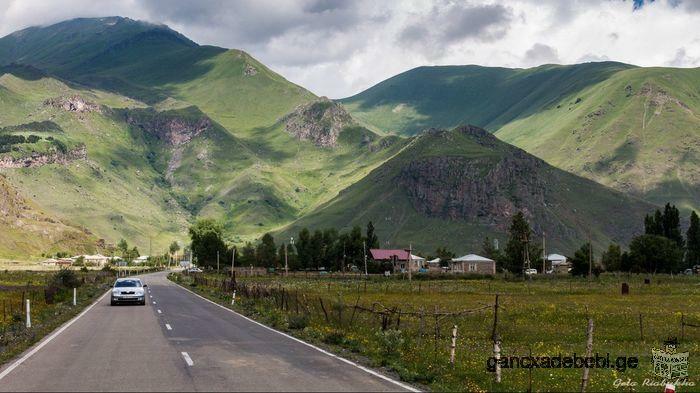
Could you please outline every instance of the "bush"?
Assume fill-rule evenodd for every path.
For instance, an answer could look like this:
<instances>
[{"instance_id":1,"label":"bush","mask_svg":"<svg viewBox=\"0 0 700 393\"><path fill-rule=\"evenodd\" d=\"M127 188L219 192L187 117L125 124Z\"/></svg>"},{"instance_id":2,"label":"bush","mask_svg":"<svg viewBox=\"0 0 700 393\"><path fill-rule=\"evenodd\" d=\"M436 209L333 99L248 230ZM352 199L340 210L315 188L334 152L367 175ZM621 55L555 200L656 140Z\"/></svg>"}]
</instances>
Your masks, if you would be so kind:
<instances>
[{"instance_id":1,"label":"bush","mask_svg":"<svg viewBox=\"0 0 700 393\"><path fill-rule=\"evenodd\" d=\"M399 357L404 346L405 342L401 330L390 329L385 331L378 331L376 335L382 354L385 358L392 359Z\"/></svg>"},{"instance_id":2,"label":"bush","mask_svg":"<svg viewBox=\"0 0 700 393\"><path fill-rule=\"evenodd\" d=\"M309 324L309 317L303 313L298 315L292 315L288 316L287 323L289 329L297 330L301 330L306 328Z\"/></svg>"},{"instance_id":3,"label":"bush","mask_svg":"<svg viewBox=\"0 0 700 393\"><path fill-rule=\"evenodd\" d=\"M70 289L80 287L81 283L76 274L72 270L66 269L62 269L52 276L49 286L57 287L60 289Z\"/></svg>"},{"instance_id":4,"label":"bush","mask_svg":"<svg viewBox=\"0 0 700 393\"><path fill-rule=\"evenodd\" d=\"M345 339L345 333L342 331L337 329L333 329L324 336L323 341L328 344L335 345L340 345L344 343Z\"/></svg>"}]
</instances>

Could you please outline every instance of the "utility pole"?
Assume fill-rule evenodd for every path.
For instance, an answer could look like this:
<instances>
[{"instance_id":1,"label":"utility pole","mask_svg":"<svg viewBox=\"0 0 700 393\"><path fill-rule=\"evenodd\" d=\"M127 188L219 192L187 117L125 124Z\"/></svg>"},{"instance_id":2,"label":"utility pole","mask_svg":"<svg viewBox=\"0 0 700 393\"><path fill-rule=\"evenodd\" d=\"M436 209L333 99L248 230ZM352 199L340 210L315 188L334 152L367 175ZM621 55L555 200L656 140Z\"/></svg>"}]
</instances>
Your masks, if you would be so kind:
<instances>
[{"instance_id":1,"label":"utility pole","mask_svg":"<svg viewBox=\"0 0 700 393\"><path fill-rule=\"evenodd\" d=\"M408 257L408 277L410 282L412 279L411 267L412 261L412 246L413 245L409 244Z\"/></svg>"},{"instance_id":2,"label":"utility pole","mask_svg":"<svg viewBox=\"0 0 700 393\"><path fill-rule=\"evenodd\" d=\"M590 236L589 237L589 261L588 278L589 282L591 280L592 272L592 246Z\"/></svg>"},{"instance_id":3,"label":"utility pole","mask_svg":"<svg viewBox=\"0 0 700 393\"><path fill-rule=\"evenodd\" d=\"M543 232L543 236L542 240L543 252L542 256L543 260L542 270L542 274L545 274L546 272L546 246L545 239L546 235L544 231Z\"/></svg>"},{"instance_id":4,"label":"utility pole","mask_svg":"<svg viewBox=\"0 0 700 393\"><path fill-rule=\"evenodd\" d=\"M367 261L366 245L366 241L363 241L363 252L364 266L365 274L366 278L368 276Z\"/></svg>"},{"instance_id":5,"label":"utility pole","mask_svg":"<svg viewBox=\"0 0 700 393\"><path fill-rule=\"evenodd\" d=\"M235 245L232 249L232 253L231 270L231 275L233 278L234 272L235 256L236 252L236 248Z\"/></svg>"},{"instance_id":6,"label":"utility pole","mask_svg":"<svg viewBox=\"0 0 700 393\"><path fill-rule=\"evenodd\" d=\"M217 249L217 274L218 274L220 270L219 267L220 267L219 264L219 252Z\"/></svg>"},{"instance_id":7,"label":"utility pole","mask_svg":"<svg viewBox=\"0 0 700 393\"><path fill-rule=\"evenodd\" d=\"M149 257L152 256L152 236L149 235Z\"/></svg>"},{"instance_id":8,"label":"utility pole","mask_svg":"<svg viewBox=\"0 0 700 393\"><path fill-rule=\"evenodd\" d=\"M285 242L284 249L285 267L285 276L289 275L288 274L288 258L287 245Z\"/></svg>"}]
</instances>

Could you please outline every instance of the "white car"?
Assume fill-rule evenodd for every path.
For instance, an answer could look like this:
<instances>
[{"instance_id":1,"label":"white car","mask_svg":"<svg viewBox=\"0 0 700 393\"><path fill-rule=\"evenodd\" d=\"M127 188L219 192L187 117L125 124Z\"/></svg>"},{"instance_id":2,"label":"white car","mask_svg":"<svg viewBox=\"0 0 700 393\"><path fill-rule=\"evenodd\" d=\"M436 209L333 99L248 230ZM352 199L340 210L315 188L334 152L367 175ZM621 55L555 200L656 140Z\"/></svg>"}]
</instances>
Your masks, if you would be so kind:
<instances>
[{"instance_id":1,"label":"white car","mask_svg":"<svg viewBox=\"0 0 700 393\"><path fill-rule=\"evenodd\" d=\"M144 305L146 304L145 295L145 288L147 285L142 283L140 279L136 278L119 278L114 283L111 295L111 305L113 306L122 303L127 303Z\"/></svg>"},{"instance_id":2,"label":"white car","mask_svg":"<svg viewBox=\"0 0 700 393\"><path fill-rule=\"evenodd\" d=\"M536 269L532 268L528 269L525 269L525 274L528 275L536 275L538 273Z\"/></svg>"},{"instance_id":3,"label":"white car","mask_svg":"<svg viewBox=\"0 0 700 393\"><path fill-rule=\"evenodd\" d=\"M203 271L200 268L196 267L192 267L187 270L188 273L200 273Z\"/></svg>"}]
</instances>

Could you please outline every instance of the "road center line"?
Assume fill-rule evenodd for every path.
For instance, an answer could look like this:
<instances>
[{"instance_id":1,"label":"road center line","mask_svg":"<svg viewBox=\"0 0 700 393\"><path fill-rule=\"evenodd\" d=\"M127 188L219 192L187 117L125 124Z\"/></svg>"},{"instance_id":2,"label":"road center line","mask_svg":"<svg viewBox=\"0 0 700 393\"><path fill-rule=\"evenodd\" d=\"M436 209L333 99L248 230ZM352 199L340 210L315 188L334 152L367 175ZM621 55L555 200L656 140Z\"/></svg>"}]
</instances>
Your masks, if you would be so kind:
<instances>
[{"instance_id":1,"label":"road center line","mask_svg":"<svg viewBox=\"0 0 700 393\"><path fill-rule=\"evenodd\" d=\"M166 329L168 330L172 330L172 328L169 324L165 324Z\"/></svg>"},{"instance_id":2,"label":"road center line","mask_svg":"<svg viewBox=\"0 0 700 393\"><path fill-rule=\"evenodd\" d=\"M154 300L153 302L154 306L156 303Z\"/></svg>"},{"instance_id":3,"label":"road center line","mask_svg":"<svg viewBox=\"0 0 700 393\"><path fill-rule=\"evenodd\" d=\"M184 359L188 366L193 366L194 363L190 357L187 352L181 352L182 355Z\"/></svg>"},{"instance_id":4,"label":"road center line","mask_svg":"<svg viewBox=\"0 0 700 393\"><path fill-rule=\"evenodd\" d=\"M157 311L158 314L161 314L162 312L159 308Z\"/></svg>"}]
</instances>

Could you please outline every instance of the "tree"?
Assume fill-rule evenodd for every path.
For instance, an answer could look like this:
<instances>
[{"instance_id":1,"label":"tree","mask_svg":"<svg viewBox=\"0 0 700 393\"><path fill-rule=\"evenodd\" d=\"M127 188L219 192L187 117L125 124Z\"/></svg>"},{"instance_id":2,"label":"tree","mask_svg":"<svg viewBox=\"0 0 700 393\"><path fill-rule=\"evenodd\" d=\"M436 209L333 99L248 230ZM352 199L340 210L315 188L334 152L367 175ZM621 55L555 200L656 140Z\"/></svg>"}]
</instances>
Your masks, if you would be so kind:
<instances>
[{"instance_id":1,"label":"tree","mask_svg":"<svg viewBox=\"0 0 700 393\"><path fill-rule=\"evenodd\" d=\"M679 211L675 206L668 203L665 206L663 216L663 235L667 238L675 242L679 246L681 249L684 245L680 224L680 215Z\"/></svg>"},{"instance_id":2,"label":"tree","mask_svg":"<svg viewBox=\"0 0 700 393\"><path fill-rule=\"evenodd\" d=\"M242 249L241 252L240 262L236 262L236 264L240 264L241 266L252 265L257 265L257 262L255 254L255 249L251 242L247 242ZM235 259L238 261L238 257Z\"/></svg>"},{"instance_id":3,"label":"tree","mask_svg":"<svg viewBox=\"0 0 700 393\"><path fill-rule=\"evenodd\" d=\"M591 250L591 243L585 243L581 248L576 251L571 261L572 268L571 269L571 274L575 276L584 276L588 275L589 271L589 264L592 259Z\"/></svg>"},{"instance_id":4,"label":"tree","mask_svg":"<svg viewBox=\"0 0 700 393\"><path fill-rule=\"evenodd\" d=\"M645 234L652 235L663 236L664 232L663 225L663 217L661 212L657 209L653 215L646 215L644 220L645 230Z\"/></svg>"},{"instance_id":5,"label":"tree","mask_svg":"<svg viewBox=\"0 0 700 393\"><path fill-rule=\"evenodd\" d=\"M447 249L447 247L443 246L442 247L438 247L435 252L436 257L440 259L441 263L440 261L442 267L446 267L449 266L449 261L457 256L456 255L455 253Z\"/></svg>"},{"instance_id":6,"label":"tree","mask_svg":"<svg viewBox=\"0 0 700 393\"><path fill-rule=\"evenodd\" d=\"M512 219L511 225L509 229L509 238L505 250L503 268L515 274L522 274L525 261L525 257L526 249L531 262L538 258L541 253L541 248L532 241L532 232L529 225L522 212L518 212Z\"/></svg>"},{"instance_id":7,"label":"tree","mask_svg":"<svg viewBox=\"0 0 700 393\"><path fill-rule=\"evenodd\" d=\"M303 228L298 234L295 244L296 251L301 268L308 268L312 266L313 262L312 254L311 249L311 234L307 228Z\"/></svg>"},{"instance_id":8,"label":"tree","mask_svg":"<svg viewBox=\"0 0 700 393\"><path fill-rule=\"evenodd\" d=\"M169 248L170 254L173 255L177 253L180 249L180 246L177 241L173 241L170 245Z\"/></svg>"},{"instance_id":9,"label":"tree","mask_svg":"<svg viewBox=\"0 0 700 393\"><path fill-rule=\"evenodd\" d=\"M682 262L683 252L678 246L676 242L663 236L645 234L634 238L630 244L630 248L629 257L632 265L630 270L637 271L642 271L650 273L668 273L676 271Z\"/></svg>"},{"instance_id":10,"label":"tree","mask_svg":"<svg viewBox=\"0 0 700 393\"><path fill-rule=\"evenodd\" d=\"M347 239L346 250L346 259L345 264L348 265L363 266L363 244L364 238L362 235L361 228L358 226L354 226L350 232Z\"/></svg>"},{"instance_id":11,"label":"tree","mask_svg":"<svg viewBox=\"0 0 700 393\"><path fill-rule=\"evenodd\" d=\"M604 267L606 271L621 271L623 266L622 265L622 254L620 246L616 244L610 244L607 250L602 253L601 260Z\"/></svg>"},{"instance_id":12,"label":"tree","mask_svg":"<svg viewBox=\"0 0 700 393\"><path fill-rule=\"evenodd\" d=\"M129 250L128 244L126 240L122 238L118 243L117 246L118 251L119 249L120 255L124 258L126 258Z\"/></svg>"},{"instance_id":13,"label":"tree","mask_svg":"<svg viewBox=\"0 0 700 393\"><path fill-rule=\"evenodd\" d=\"M223 226L215 220L211 219L201 219L189 228L189 233L191 240L191 248L193 257L197 258L197 263L201 266L215 267L217 259L217 252L221 255L227 255L227 248L223 239Z\"/></svg>"},{"instance_id":14,"label":"tree","mask_svg":"<svg viewBox=\"0 0 700 393\"><path fill-rule=\"evenodd\" d=\"M309 258L311 261L310 266L318 270L321 265L323 260L324 248L324 243L323 234L321 230L315 230L309 241Z\"/></svg>"},{"instance_id":15,"label":"tree","mask_svg":"<svg viewBox=\"0 0 700 393\"><path fill-rule=\"evenodd\" d=\"M690 225L687 231L686 236L687 241L686 264L687 267L691 267L695 265L700 265L700 219L695 211L692 211L690 218Z\"/></svg>"},{"instance_id":16,"label":"tree","mask_svg":"<svg viewBox=\"0 0 700 393\"><path fill-rule=\"evenodd\" d=\"M380 247L378 238L375 232L375 229L373 224L371 220L367 223L366 232L366 246L367 250L372 249L376 249Z\"/></svg>"},{"instance_id":17,"label":"tree","mask_svg":"<svg viewBox=\"0 0 700 393\"><path fill-rule=\"evenodd\" d=\"M277 259L277 251L274 239L271 234L266 233L262 238L256 249L256 256L259 264L268 268L275 267Z\"/></svg>"}]
</instances>

